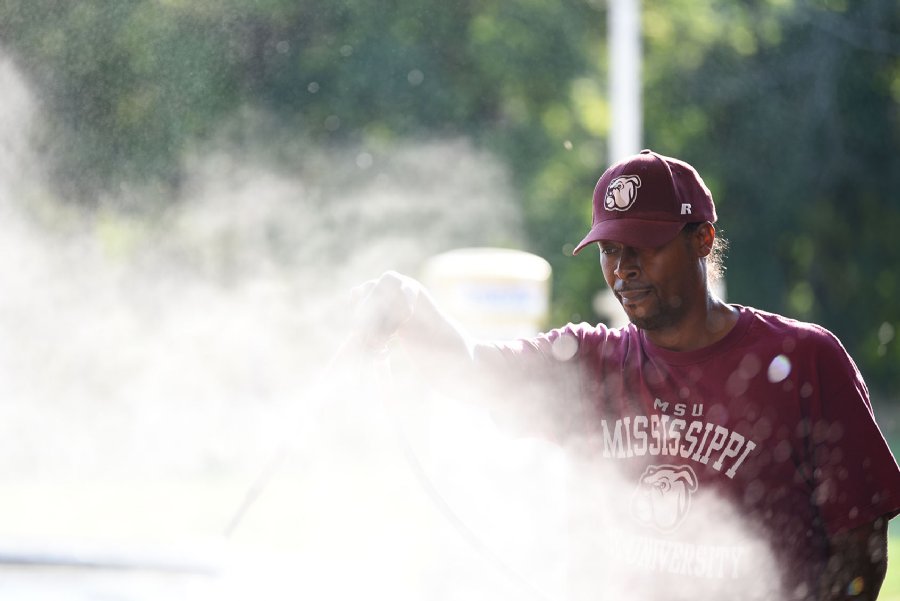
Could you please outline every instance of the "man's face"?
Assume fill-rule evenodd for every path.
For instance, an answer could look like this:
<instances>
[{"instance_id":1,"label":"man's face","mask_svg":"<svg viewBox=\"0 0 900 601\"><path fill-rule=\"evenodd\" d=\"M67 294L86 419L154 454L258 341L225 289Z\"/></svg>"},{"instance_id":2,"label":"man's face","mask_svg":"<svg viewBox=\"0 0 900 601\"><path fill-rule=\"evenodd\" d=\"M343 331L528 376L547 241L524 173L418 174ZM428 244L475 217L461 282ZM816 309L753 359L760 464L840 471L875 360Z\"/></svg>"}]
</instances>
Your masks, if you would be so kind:
<instances>
[{"instance_id":1,"label":"man's face","mask_svg":"<svg viewBox=\"0 0 900 601\"><path fill-rule=\"evenodd\" d=\"M601 263L605 280L623 307L630 321L640 328L647 330L653 330L671 327L677 324L694 303L704 299L702 268L686 234L681 233L664 246L653 248L637 248L610 241L600 241Z\"/></svg>"}]
</instances>

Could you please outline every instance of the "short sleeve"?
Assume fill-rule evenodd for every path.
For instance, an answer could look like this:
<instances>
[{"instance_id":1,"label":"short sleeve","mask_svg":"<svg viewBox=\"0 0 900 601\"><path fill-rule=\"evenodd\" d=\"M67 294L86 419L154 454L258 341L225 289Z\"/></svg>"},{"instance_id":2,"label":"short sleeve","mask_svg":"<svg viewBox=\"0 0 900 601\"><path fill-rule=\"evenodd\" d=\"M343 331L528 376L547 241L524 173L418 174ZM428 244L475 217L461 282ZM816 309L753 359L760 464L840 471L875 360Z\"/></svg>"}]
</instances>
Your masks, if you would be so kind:
<instances>
[{"instance_id":1,"label":"short sleeve","mask_svg":"<svg viewBox=\"0 0 900 601\"><path fill-rule=\"evenodd\" d=\"M812 462L813 502L818 508L826 530L831 535L854 528L882 517L891 518L900 511L900 471L889 447L876 421L865 383L855 364L837 339L826 330L815 336L818 340L814 354L817 381L803 382L799 393L810 401L810 418L806 425Z\"/></svg>"}]
</instances>

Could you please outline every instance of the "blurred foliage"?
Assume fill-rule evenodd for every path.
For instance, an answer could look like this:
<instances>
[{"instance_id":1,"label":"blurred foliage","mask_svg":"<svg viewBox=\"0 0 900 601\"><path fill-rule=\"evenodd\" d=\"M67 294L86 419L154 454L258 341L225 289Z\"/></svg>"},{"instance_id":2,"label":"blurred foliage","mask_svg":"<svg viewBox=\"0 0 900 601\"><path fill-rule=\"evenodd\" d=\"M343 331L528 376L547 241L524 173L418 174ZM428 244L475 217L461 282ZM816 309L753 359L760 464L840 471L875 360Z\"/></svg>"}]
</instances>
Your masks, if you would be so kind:
<instances>
[{"instance_id":1,"label":"blurred foliage","mask_svg":"<svg viewBox=\"0 0 900 601\"><path fill-rule=\"evenodd\" d=\"M250 109L269 116L271 147L388 143L398 139L465 136L506 160L524 208L532 250L548 258L555 269L554 323L571 319L595 320L590 301L602 282L590 251L574 260L568 255L590 222L590 191L607 162L606 3L602 0L457 0L449 3L432 0L314 0L0 0L0 37L35 86L48 116L47 154L52 155L57 188L74 202L85 202L126 182L154 182L162 206L177 196L185 151L217 134L223 120ZM900 229L900 5L894 0L643 0L645 145L696 164L712 189L720 209L720 223L732 244L727 279L730 299L825 325L840 336L881 398L900 398L900 302L900 246L894 237Z\"/></svg>"},{"instance_id":2,"label":"blurred foliage","mask_svg":"<svg viewBox=\"0 0 900 601\"><path fill-rule=\"evenodd\" d=\"M696 40L702 51L688 50L688 55L703 55L682 66L659 56L672 51L666 38L648 36L647 142L684 157L706 173L720 207L720 222L732 244L727 278L731 299L825 325L839 336L860 365L871 386L882 396L897 400L900 389L900 346L893 335L900 319L898 268L900 247L892 238L900 223L900 156L897 151L900 140L900 5L893 1L871 0L863 2L817 1L771 2L719 3L708 13L710 37Z\"/></svg>"}]
</instances>

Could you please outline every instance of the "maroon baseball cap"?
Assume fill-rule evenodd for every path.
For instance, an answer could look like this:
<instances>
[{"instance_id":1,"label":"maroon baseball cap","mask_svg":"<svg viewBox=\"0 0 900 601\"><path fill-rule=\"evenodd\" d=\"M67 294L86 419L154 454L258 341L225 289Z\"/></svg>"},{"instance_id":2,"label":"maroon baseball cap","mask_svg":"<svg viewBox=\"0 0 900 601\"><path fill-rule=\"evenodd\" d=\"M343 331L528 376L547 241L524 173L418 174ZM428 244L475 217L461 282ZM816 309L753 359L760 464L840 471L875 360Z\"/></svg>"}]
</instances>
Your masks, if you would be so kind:
<instances>
[{"instance_id":1,"label":"maroon baseball cap","mask_svg":"<svg viewBox=\"0 0 900 601\"><path fill-rule=\"evenodd\" d=\"M651 248L665 245L678 234L686 223L707 221L714 223L717 218L712 195L696 170L686 162L658 154L650 150L644 150L638 154L612 165L599 179L593 194L593 216L591 230L575 249L573 255L593 242L608 240L639 248Z\"/></svg>"}]
</instances>

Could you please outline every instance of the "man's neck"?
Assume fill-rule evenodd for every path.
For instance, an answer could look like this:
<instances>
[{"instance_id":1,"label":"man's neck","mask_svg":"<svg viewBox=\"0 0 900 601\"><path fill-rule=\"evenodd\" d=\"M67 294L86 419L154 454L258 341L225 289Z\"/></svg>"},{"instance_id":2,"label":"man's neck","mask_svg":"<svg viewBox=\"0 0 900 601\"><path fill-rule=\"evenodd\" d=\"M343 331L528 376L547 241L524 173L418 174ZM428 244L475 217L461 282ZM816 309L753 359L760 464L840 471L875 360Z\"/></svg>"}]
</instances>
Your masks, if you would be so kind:
<instances>
[{"instance_id":1,"label":"man's neck","mask_svg":"<svg viewBox=\"0 0 900 601\"><path fill-rule=\"evenodd\" d=\"M701 305L700 310L687 314L679 323L669 327L655 330L645 330L646 337L656 346L673 351L691 351L700 349L711 345L725 337L738 321L739 314L737 309L710 295L705 305Z\"/></svg>"}]
</instances>

